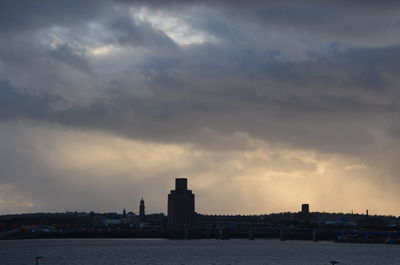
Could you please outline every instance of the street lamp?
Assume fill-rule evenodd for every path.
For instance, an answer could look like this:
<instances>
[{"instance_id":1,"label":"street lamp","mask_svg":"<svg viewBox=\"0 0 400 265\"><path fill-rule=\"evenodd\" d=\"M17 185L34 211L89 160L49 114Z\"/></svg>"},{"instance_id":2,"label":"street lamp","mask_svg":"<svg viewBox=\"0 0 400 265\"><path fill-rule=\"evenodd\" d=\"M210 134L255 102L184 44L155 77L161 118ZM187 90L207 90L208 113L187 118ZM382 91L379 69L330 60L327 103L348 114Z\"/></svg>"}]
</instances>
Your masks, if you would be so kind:
<instances>
[{"instance_id":1,"label":"street lamp","mask_svg":"<svg viewBox=\"0 0 400 265\"><path fill-rule=\"evenodd\" d=\"M34 257L35 261L35 265L39 265L39 260L45 258L44 256L38 256Z\"/></svg>"}]
</instances>

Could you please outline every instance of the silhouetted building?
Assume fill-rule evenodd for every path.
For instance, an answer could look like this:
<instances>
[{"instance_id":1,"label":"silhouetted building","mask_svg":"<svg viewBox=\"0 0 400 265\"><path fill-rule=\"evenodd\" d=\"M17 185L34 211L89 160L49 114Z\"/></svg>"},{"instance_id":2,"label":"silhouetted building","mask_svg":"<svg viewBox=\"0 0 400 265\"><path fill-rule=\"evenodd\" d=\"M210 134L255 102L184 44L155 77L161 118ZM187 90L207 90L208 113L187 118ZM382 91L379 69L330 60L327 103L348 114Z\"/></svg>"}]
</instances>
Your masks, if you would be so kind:
<instances>
[{"instance_id":1,"label":"silhouetted building","mask_svg":"<svg viewBox=\"0 0 400 265\"><path fill-rule=\"evenodd\" d=\"M143 198L142 198L140 202L139 217L140 222L144 222L146 218L145 213L145 204Z\"/></svg>"},{"instance_id":2,"label":"silhouetted building","mask_svg":"<svg viewBox=\"0 0 400 265\"><path fill-rule=\"evenodd\" d=\"M171 190L170 194L168 196L168 229L172 231L180 231L186 228L190 228L193 224L194 215L195 211L195 200L194 195L191 190L187 189L187 178L176 178L175 183L175 190Z\"/></svg>"},{"instance_id":3,"label":"silhouetted building","mask_svg":"<svg viewBox=\"0 0 400 265\"><path fill-rule=\"evenodd\" d=\"M300 223L305 224L315 223L316 221L316 217L315 215L310 213L309 208L309 204L302 204L301 206L301 210L298 214L294 215L294 220Z\"/></svg>"},{"instance_id":4,"label":"silhouetted building","mask_svg":"<svg viewBox=\"0 0 400 265\"><path fill-rule=\"evenodd\" d=\"M309 204L302 204L301 211L302 214L309 214L310 213L309 208Z\"/></svg>"}]
</instances>

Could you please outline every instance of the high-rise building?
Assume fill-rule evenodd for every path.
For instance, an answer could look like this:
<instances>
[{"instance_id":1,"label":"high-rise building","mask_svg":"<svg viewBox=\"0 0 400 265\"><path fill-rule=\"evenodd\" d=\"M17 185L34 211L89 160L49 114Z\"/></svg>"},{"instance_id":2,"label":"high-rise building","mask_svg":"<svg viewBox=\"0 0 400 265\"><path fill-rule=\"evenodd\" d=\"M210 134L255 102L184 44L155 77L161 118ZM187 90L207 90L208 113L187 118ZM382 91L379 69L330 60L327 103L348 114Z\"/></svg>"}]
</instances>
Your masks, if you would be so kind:
<instances>
[{"instance_id":1,"label":"high-rise building","mask_svg":"<svg viewBox=\"0 0 400 265\"><path fill-rule=\"evenodd\" d=\"M195 211L195 199L194 195L191 190L187 189L187 178L176 178L175 183L175 190L171 190L170 194L168 196L168 229L172 231L181 231L191 227L193 224L194 215Z\"/></svg>"},{"instance_id":2,"label":"high-rise building","mask_svg":"<svg viewBox=\"0 0 400 265\"><path fill-rule=\"evenodd\" d=\"M140 202L139 213L139 218L140 222L144 222L145 220L145 205L143 197Z\"/></svg>"}]
</instances>

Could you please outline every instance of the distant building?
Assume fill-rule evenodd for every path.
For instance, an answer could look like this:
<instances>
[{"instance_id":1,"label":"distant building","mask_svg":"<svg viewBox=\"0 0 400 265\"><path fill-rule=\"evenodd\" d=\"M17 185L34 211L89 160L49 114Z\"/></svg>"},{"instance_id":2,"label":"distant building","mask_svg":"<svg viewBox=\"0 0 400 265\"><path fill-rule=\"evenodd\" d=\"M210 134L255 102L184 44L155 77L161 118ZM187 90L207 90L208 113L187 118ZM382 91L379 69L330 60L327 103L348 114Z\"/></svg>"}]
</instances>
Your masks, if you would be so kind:
<instances>
[{"instance_id":1,"label":"distant building","mask_svg":"<svg viewBox=\"0 0 400 265\"><path fill-rule=\"evenodd\" d=\"M159 213L155 214L148 214L146 217L146 222L150 223L152 225L165 226L166 220L166 216L162 213Z\"/></svg>"},{"instance_id":2,"label":"distant building","mask_svg":"<svg viewBox=\"0 0 400 265\"><path fill-rule=\"evenodd\" d=\"M143 198L142 198L140 202L139 212L139 216L140 222L145 222L146 217L145 212L145 204Z\"/></svg>"},{"instance_id":3,"label":"distant building","mask_svg":"<svg viewBox=\"0 0 400 265\"><path fill-rule=\"evenodd\" d=\"M187 189L187 178L176 178L175 183L175 190L171 190L170 194L168 196L168 229L171 231L181 231L192 226L195 212L195 199L194 195L191 190Z\"/></svg>"},{"instance_id":4,"label":"distant building","mask_svg":"<svg viewBox=\"0 0 400 265\"><path fill-rule=\"evenodd\" d=\"M301 209L301 213L304 214L309 214L310 213L309 208L309 204L302 204Z\"/></svg>"},{"instance_id":5,"label":"distant building","mask_svg":"<svg viewBox=\"0 0 400 265\"><path fill-rule=\"evenodd\" d=\"M120 219L104 219L104 223L106 226L111 225L121 224L122 223Z\"/></svg>"},{"instance_id":6,"label":"distant building","mask_svg":"<svg viewBox=\"0 0 400 265\"><path fill-rule=\"evenodd\" d=\"M301 207L301 211L297 214L294 216L294 220L300 223L305 224L315 223L317 220L316 216L314 214L310 213L309 204L302 204Z\"/></svg>"}]
</instances>

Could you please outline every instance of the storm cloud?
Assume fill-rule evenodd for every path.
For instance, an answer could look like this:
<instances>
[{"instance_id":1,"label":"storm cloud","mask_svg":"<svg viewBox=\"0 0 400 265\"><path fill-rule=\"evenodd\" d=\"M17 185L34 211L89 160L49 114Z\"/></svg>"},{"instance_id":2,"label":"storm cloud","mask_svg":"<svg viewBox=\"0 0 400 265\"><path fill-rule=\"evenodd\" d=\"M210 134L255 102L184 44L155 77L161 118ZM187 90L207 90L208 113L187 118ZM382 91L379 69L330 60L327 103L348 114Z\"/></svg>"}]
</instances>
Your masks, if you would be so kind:
<instances>
[{"instance_id":1,"label":"storm cloud","mask_svg":"<svg viewBox=\"0 0 400 265\"><path fill-rule=\"evenodd\" d=\"M400 201L396 191L400 186L398 175L399 127L400 6L397 1L335 1L325 2L309 0L289 1L50 1L3 1L0 5L0 115L0 213L35 211L91 210L106 211L128 208L143 196L148 199L151 211L165 211L165 199L174 177L189 176L189 185L200 197L197 203L199 212L249 213L294 210L305 200L318 210L343 211L371 209L375 213L399 214L396 204ZM233 192L242 198L241 202L233 202L229 197ZM333 186L338 190L335 194L328 194Z\"/></svg>"}]
</instances>

